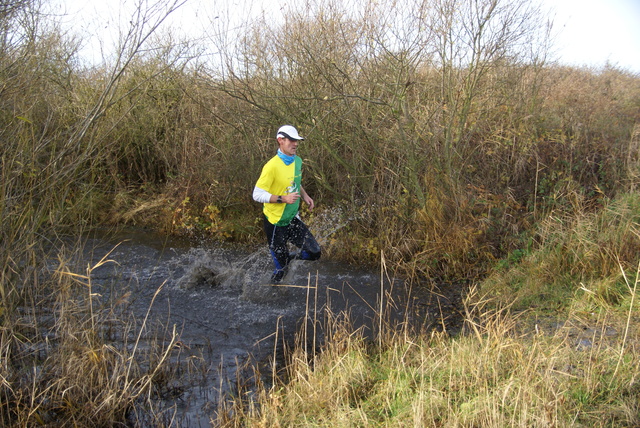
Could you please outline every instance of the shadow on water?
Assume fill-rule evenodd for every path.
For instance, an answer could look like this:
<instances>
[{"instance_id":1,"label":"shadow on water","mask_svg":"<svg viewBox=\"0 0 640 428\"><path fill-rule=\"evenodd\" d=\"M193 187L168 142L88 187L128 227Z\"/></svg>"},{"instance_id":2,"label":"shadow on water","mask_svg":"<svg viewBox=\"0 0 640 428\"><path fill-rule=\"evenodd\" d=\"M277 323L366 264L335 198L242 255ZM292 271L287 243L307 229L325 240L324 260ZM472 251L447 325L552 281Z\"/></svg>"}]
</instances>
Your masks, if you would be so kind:
<instances>
[{"instance_id":1,"label":"shadow on water","mask_svg":"<svg viewBox=\"0 0 640 428\"><path fill-rule=\"evenodd\" d=\"M320 332L327 313L348 315L355 328L361 328L367 336L374 337L378 328L380 308L384 308L386 321L409 324L415 329L446 329L452 333L459 328L457 314L461 306L460 287L423 287L419 290L407 290L403 281L390 278L383 272L368 270L328 260L311 262L295 261L282 286L270 286L265 283L272 269L266 247L251 253L202 245L195 247L182 240L170 238L139 230L127 230L120 234L88 238L86 246L87 263L96 263L108 254L109 262L92 271L92 282L104 294L122 295L130 292L127 309L135 319L143 318L150 309L150 318L169 333L175 325L178 339L172 362L172 375L159 393L158 406L166 411L167 419L183 427L208 427L221 395L232 390L240 369L254 363L268 366L274 363L272 356L279 353L283 342L291 342L305 321L317 327L307 325L308 330ZM321 343L322 337L317 337L312 343Z\"/></svg>"}]
</instances>

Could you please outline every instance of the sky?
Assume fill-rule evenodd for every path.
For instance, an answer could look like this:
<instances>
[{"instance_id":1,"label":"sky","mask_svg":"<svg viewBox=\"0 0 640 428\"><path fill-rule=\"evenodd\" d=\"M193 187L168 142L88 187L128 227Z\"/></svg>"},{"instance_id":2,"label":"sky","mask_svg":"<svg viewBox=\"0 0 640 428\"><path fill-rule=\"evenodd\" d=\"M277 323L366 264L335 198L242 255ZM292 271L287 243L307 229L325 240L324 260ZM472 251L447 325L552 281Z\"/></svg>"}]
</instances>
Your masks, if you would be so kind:
<instances>
[{"instance_id":1,"label":"sky","mask_svg":"<svg viewBox=\"0 0 640 428\"><path fill-rule=\"evenodd\" d=\"M554 23L553 57L560 64L576 66L599 67L608 64L640 74L640 0L533 0L541 1L543 6L551 11L550 16ZM64 21L75 30L86 35L102 32L106 34L117 34L117 16L119 7L123 4L131 5L141 0L100 0L96 2L89 0L52 0L60 3L59 12L64 15ZM197 34L215 15L214 8L221 4L221 0L186 0L185 6L171 16L174 20L180 22L179 27ZM238 4L244 0L229 0L236 8L243 11L244 17L248 13L260 13L261 4L267 4L269 8L280 8L285 2L294 0L247 0L243 3L252 5L250 12Z\"/></svg>"},{"instance_id":2,"label":"sky","mask_svg":"<svg viewBox=\"0 0 640 428\"><path fill-rule=\"evenodd\" d=\"M601 66L607 63L629 70L636 73L640 73L640 0L542 0L546 5L555 10L554 25L554 32L558 33L554 44L560 62L568 65L585 66Z\"/></svg>"}]
</instances>

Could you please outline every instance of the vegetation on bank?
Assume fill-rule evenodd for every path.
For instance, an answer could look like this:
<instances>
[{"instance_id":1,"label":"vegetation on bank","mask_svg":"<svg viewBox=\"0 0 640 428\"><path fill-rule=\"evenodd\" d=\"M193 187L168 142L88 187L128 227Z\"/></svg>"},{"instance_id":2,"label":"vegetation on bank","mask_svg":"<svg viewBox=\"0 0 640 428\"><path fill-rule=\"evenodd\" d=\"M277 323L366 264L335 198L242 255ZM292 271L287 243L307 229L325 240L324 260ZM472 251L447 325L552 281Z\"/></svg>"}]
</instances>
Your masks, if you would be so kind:
<instances>
[{"instance_id":1,"label":"vegetation on bank","mask_svg":"<svg viewBox=\"0 0 640 428\"><path fill-rule=\"evenodd\" d=\"M489 277L471 288L465 299L464 312L465 332L454 337L443 331L413 332L406 326L391 326L383 319L379 342L373 343L351 329L348 320L337 316L327 328L330 338L319 355L309 355L302 343L290 353L283 375L259 389L258 394L240 389L235 399L219 410L215 422L223 426L472 426L494 427L515 426L567 426L630 427L640 425L640 401L638 394L640 335L637 293L640 275L638 220L640 213L640 194L622 194L613 202L594 212L563 218L549 218L536 233L542 244L503 259Z\"/></svg>"},{"instance_id":2,"label":"vegetation on bank","mask_svg":"<svg viewBox=\"0 0 640 428\"><path fill-rule=\"evenodd\" d=\"M100 66L85 67L76 55L79 41L61 33L33 0L18 0L0 9L0 163L0 208L3 222L0 226L0 419L5 425L72 424L106 425L131 421L160 388L173 338L154 339L144 320L128 320L119 296L104 302L92 292L90 269L73 264L81 247L61 238L107 222L143 225L190 236L252 244L262 240L258 206L249 197L261 165L275 152L274 130L284 123L294 123L306 138L299 151L305 160L305 187L318 203L316 211L303 213L322 239L327 257L376 264L384 253L385 264L421 285L424 279L467 280L475 284L467 299L467 334L452 339L443 334L385 330L384 343L370 344L338 325L323 353L312 359L297 348L290 356L285 383L259 391L257 404L241 398L218 413L220 424L275 425L543 425L556 424L637 425L637 310L640 131L640 77L611 65L597 70L569 68L546 62L545 16L529 1L454 2L439 0L428 5L409 2L330 2L286 9L286 26L264 19L242 25L233 44L219 31L206 42L217 47L216 62L206 60L190 45L154 35L154 25L179 6L179 1L142 11L117 51ZM576 346L573 325L593 329L589 347ZM113 345L113 324L120 325L121 345ZM613 338L599 333L610 327L618 333Z\"/></svg>"},{"instance_id":3,"label":"vegetation on bank","mask_svg":"<svg viewBox=\"0 0 640 428\"><path fill-rule=\"evenodd\" d=\"M334 338L312 364L300 350L292 355L287 367L286 382L275 387L262 389L255 404L244 397L237 398L234 406L228 406L218 413L216 422L224 426L473 426L493 427L516 426L635 426L639 423L638 400L637 334L630 340L606 341L603 331L616 317L599 316L589 339L582 339L587 345L576 344L573 330L582 330L588 323L579 317L563 327L544 326L526 335L518 330L516 321L509 313L488 312L477 315L474 332L453 339L442 332L416 336L399 334L385 340L384 348L373 348L357 335L344 331L334 332Z\"/></svg>"}]
</instances>

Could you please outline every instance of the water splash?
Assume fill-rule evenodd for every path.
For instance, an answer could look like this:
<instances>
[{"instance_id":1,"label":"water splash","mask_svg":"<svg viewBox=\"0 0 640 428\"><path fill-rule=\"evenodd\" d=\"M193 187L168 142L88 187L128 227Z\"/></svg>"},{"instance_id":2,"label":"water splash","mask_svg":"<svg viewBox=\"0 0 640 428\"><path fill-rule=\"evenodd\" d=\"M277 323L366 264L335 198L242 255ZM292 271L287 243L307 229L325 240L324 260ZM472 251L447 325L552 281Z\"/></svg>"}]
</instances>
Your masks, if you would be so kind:
<instances>
[{"instance_id":1,"label":"water splash","mask_svg":"<svg viewBox=\"0 0 640 428\"><path fill-rule=\"evenodd\" d=\"M346 226L355 219L353 216L347 214L347 210L340 206L339 206L324 210L310 219L308 225L320 245L326 245L329 237Z\"/></svg>"}]
</instances>

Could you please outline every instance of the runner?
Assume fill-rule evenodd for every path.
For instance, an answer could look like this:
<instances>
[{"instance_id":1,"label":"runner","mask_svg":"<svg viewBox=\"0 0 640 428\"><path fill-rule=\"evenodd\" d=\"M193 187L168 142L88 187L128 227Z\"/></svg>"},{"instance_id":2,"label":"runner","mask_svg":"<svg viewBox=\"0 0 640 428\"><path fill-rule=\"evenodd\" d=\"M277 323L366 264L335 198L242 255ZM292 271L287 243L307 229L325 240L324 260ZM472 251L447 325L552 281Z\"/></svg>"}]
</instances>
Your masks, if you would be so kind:
<instances>
[{"instance_id":1,"label":"runner","mask_svg":"<svg viewBox=\"0 0 640 428\"><path fill-rule=\"evenodd\" d=\"M264 165L260 176L253 191L253 199L258 202L263 203L263 219L264 229L275 267L271 280L272 285L280 283L287 273L288 267L292 259L313 260L319 259L321 255L321 248L299 215L300 197L313 210L314 202L301 185L302 171L302 159L296 155L298 145L304 138L299 135L295 127L288 125L284 125L278 130L276 137L279 147L277 154ZM289 241L300 249L295 254L290 254L288 250Z\"/></svg>"}]
</instances>

